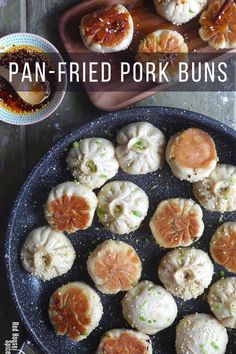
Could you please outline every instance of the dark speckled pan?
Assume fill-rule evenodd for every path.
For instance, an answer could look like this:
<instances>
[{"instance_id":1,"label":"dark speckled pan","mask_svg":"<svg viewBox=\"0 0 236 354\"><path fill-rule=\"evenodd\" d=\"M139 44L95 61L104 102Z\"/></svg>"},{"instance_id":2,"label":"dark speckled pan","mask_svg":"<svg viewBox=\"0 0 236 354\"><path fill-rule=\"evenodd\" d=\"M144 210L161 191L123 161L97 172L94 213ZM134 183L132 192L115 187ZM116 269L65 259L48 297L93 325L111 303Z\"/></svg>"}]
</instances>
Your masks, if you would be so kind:
<instances>
[{"instance_id":1,"label":"dark speckled pan","mask_svg":"<svg viewBox=\"0 0 236 354\"><path fill-rule=\"evenodd\" d=\"M161 129L168 139L171 134L189 127L197 127L202 128L212 135L216 144L220 162L236 164L236 132L220 123L207 117L188 111L166 108L158 108L152 107L127 110L109 114L75 130L57 143L40 161L33 170L22 187L10 216L6 246L6 264L10 291L15 302L16 307L30 335L36 342L43 352L53 354L94 354L100 338L105 331L114 328L129 327L122 316L120 301L124 295L123 293L113 296L108 296L100 294L104 308L104 314L98 328L85 340L79 343L70 342L67 338L56 336L49 321L47 313L49 298L53 291L63 284L76 280L83 281L94 287L93 283L87 274L86 261L89 253L104 239L114 238L126 241L135 247L143 262L142 279L148 279L160 284L157 275L157 267L161 258L167 252L155 244L149 229L148 223L157 205L161 200L171 197L193 197L191 183L181 182L172 175L166 163L162 170L143 176L132 176L120 171L115 179L132 181L145 190L150 199L150 207L148 215L139 230L127 236L118 237L103 229L96 217L92 227L85 231L79 232L69 237L77 252L77 257L72 270L65 275L48 282L43 282L33 277L23 270L19 257L21 246L28 232L34 228L46 224L43 213L43 205L51 188L56 185L65 181L73 179L66 167L66 150L73 141L86 137L99 136L111 138L110 133L115 137L117 131L126 124L137 121L148 121ZM175 353L175 325L184 315L196 312L210 312L209 308L204 296L200 296L198 299L184 302L176 299L178 306L178 317L174 325L152 337L154 354L170 354ZM232 221L236 219L236 213L225 213L222 218L219 213L204 212L205 233L195 246L209 252L209 241L214 230L224 221ZM235 331L230 331L229 336L229 342L226 353L235 353L236 342ZM214 280L218 280L221 268L215 264Z\"/></svg>"}]
</instances>

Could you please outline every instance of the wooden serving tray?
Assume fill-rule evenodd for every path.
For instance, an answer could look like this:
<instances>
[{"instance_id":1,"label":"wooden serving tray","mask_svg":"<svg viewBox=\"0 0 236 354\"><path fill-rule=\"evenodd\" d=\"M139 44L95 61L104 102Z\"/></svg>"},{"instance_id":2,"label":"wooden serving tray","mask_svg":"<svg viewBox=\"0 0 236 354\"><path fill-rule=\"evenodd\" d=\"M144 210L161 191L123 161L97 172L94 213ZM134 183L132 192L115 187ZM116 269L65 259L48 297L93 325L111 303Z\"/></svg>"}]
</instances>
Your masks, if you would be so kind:
<instances>
[{"instance_id":1,"label":"wooden serving tray","mask_svg":"<svg viewBox=\"0 0 236 354\"><path fill-rule=\"evenodd\" d=\"M128 56L134 57L141 39L152 32L158 29L168 28L177 31L183 35L188 46L189 52L208 53L213 53L217 51L204 43L198 35L199 27L199 16L187 23L180 26L176 26L157 15L154 5L152 0L85 0L67 11L62 17L60 21L59 28L61 38L68 53L73 61L82 62L82 58L84 54L91 55L91 60L96 61L97 53L93 53L84 46L80 37L79 28L80 22L82 17L87 14L102 7L119 3L125 5L130 11L134 21L134 28L135 28L133 41L129 49L124 52L114 53L110 54L114 63L114 57L117 64L113 64L113 71L120 71L119 60ZM91 91L87 84L83 84L94 105L103 110L110 111L118 110L133 104L150 96L159 91L166 90L171 84L159 84L151 88L144 84L138 83L135 89L133 81L130 77L130 81L126 82L125 91L120 82L117 88L117 83L113 80L109 90ZM221 56L221 51L218 56Z\"/></svg>"}]
</instances>

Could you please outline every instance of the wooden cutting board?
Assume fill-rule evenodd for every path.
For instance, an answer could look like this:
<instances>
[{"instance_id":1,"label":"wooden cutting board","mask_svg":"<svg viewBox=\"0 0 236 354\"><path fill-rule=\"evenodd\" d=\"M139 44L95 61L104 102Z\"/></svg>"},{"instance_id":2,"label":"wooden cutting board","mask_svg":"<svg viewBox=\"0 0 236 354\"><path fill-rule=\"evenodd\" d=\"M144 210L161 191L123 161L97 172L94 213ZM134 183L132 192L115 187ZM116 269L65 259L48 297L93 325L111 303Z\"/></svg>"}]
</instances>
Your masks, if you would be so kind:
<instances>
[{"instance_id":1,"label":"wooden cutting board","mask_svg":"<svg viewBox=\"0 0 236 354\"><path fill-rule=\"evenodd\" d=\"M199 16L195 18L187 23L180 26L174 25L161 17L157 14L152 0L86 0L68 10L62 17L60 21L59 28L61 38L68 53L72 60L81 64L85 57L89 60L97 61L101 60L101 54L93 53L84 46L80 37L79 28L80 22L82 17L87 14L102 7L119 3L125 5L130 11L134 21L134 37L130 48L126 51L103 55L104 59L112 58L113 72L119 74L120 68L119 62L124 58L131 60L135 56L140 40L155 30L165 28L175 30L183 35L188 46L189 52L206 53L217 53L221 56L222 52L218 52L200 39L198 32L200 27L199 22ZM103 110L110 111L118 110L133 104L150 96L159 91L165 90L170 86L166 84L157 84L154 88L147 85L138 83L135 88L131 77L126 81L125 86L121 84L119 80L112 80L109 89L103 89L101 84L99 91L91 90L87 84L83 84L94 105Z\"/></svg>"}]
</instances>

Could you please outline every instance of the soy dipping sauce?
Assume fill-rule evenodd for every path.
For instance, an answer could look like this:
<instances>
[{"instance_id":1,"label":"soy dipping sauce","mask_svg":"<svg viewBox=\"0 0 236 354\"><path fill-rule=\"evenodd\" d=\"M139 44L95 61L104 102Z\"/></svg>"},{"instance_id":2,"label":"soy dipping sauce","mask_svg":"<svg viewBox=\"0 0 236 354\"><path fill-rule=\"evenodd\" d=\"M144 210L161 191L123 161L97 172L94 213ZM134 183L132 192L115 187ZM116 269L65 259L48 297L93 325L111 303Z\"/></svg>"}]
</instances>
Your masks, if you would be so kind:
<instances>
[{"instance_id":1,"label":"soy dipping sauce","mask_svg":"<svg viewBox=\"0 0 236 354\"><path fill-rule=\"evenodd\" d=\"M0 65L8 69L9 69L9 62L16 62L19 66L19 72L23 72L24 65L27 61L30 67L31 73L35 73L35 64L37 61L40 65L45 62L45 66L46 78L50 85L50 94L48 98L43 102L37 105L31 105L23 101L14 90L10 84L4 79L0 75L0 105L4 105L4 107L16 113L22 114L25 113L25 114L37 111L43 107L49 102L53 95L55 91L55 85L56 75L48 72L55 69L52 62L49 57L45 53L41 52L38 48L27 46L14 46L11 50L7 52L0 55Z\"/></svg>"}]
</instances>

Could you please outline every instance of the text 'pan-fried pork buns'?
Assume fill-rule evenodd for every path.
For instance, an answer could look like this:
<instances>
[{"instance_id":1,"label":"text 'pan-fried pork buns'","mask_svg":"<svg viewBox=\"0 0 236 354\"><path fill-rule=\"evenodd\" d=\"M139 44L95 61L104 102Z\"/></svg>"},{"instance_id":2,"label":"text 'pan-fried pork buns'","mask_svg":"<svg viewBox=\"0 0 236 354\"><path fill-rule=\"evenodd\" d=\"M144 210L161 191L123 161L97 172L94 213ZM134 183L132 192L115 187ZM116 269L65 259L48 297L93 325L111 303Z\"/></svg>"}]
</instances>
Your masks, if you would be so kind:
<instances>
[{"instance_id":1,"label":"text 'pan-fried pork buns'","mask_svg":"<svg viewBox=\"0 0 236 354\"><path fill-rule=\"evenodd\" d=\"M195 196L198 200L201 205L210 211L229 212L236 210L236 166L229 165L225 164L217 164L216 168L212 171L210 175L202 180L193 184L193 191Z\"/></svg>"},{"instance_id":2,"label":"text 'pan-fried pork buns'","mask_svg":"<svg viewBox=\"0 0 236 354\"><path fill-rule=\"evenodd\" d=\"M190 128L173 135L170 139L167 145L166 156L167 161L174 175L181 180L187 180L190 182L196 182L208 177L215 167L218 160L217 154L214 142L208 133L198 128Z\"/></svg>"},{"instance_id":3,"label":"text 'pan-fried pork buns'","mask_svg":"<svg viewBox=\"0 0 236 354\"><path fill-rule=\"evenodd\" d=\"M126 243L121 241L107 240L96 247L96 248L90 255L87 262L87 269L97 288L104 293L109 294L115 294L121 291L126 291L132 288L139 280L141 275L142 265L140 260L134 248Z\"/></svg>"},{"instance_id":4,"label":"text 'pan-fried pork buns'","mask_svg":"<svg viewBox=\"0 0 236 354\"><path fill-rule=\"evenodd\" d=\"M165 151L165 138L162 132L158 128L147 122L135 122L137 123L132 123L122 128L117 135L117 141L116 154L121 168L126 172L132 174L145 174L157 170L162 167Z\"/></svg>"},{"instance_id":5,"label":"text 'pan-fried pork buns'","mask_svg":"<svg viewBox=\"0 0 236 354\"><path fill-rule=\"evenodd\" d=\"M97 200L96 196L92 191L92 190L76 182L65 182L54 187L51 191L48 197L45 207L45 215L47 220L53 229L60 231L64 231L70 233L72 233L78 230L84 230L91 226L93 219L95 210L97 206Z\"/></svg>"},{"instance_id":6,"label":"text 'pan-fried pork buns'","mask_svg":"<svg viewBox=\"0 0 236 354\"><path fill-rule=\"evenodd\" d=\"M75 259L75 251L69 239L61 232L54 231L49 227L40 227L30 232L25 241L21 250L21 259L23 267L29 272L38 277L44 280L49 280L66 273L70 270Z\"/></svg>"},{"instance_id":7,"label":"text 'pan-fried pork buns'","mask_svg":"<svg viewBox=\"0 0 236 354\"><path fill-rule=\"evenodd\" d=\"M129 12L123 5L118 4L111 7L107 7L96 11L84 16L81 21L80 27L80 31L81 37L85 46L92 51L102 53L116 52L124 50L128 48L131 43L133 38L134 30L133 20Z\"/></svg>"},{"instance_id":8,"label":"text 'pan-fried pork buns'","mask_svg":"<svg viewBox=\"0 0 236 354\"><path fill-rule=\"evenodd\" d=\"M162 287L154 284L150 281L142 281L132 289L128 291L122 301L123 315L132 328L136 328L141 332L148 334L155 334L171 325L174 321L177 315L177 306L174 299L171 294Z\"/></svg>"},{"instance_id":9,"label":"text 'pan-fried pork buns'","mask_svg":"<svg viewBox=\"0 0 236 354\"><path fill-rule=\"evenodd\" d=\"M207 3L207 0L154 0L154 2L157 13L167 20L173 23L174 24L180 25L189 21L195 17L203 10Z\"/></svg>"},{"instance_id":10,"label":"text 'pan-fried pork buns'","mask_svg":"<svg viewBox=\"0 0 236 354\"><path fill-rule=\"evenodd\" d=\"M236 17L236 4L232 1L229 7L220 15L216 22L216 17L220 9L224 3L224 0L217 0L213 2L210 2L208 8L202 13L199 21L201 26L199 33L202 40L208 42L209 45L216 49L225 49L236 48L236 31L235 27Z\"/></svg>"},{"instance_id":11,"label":"text 'pan-fried pork buns'","mask_svg":"<svg viewBox=\"0 0 236 354\"><path fill-rule=\"evenodd\" d=\"M66 335L71 340L78 342L86 338L98 325L103 313L103 307L99 295L89 286L81 282L73 282L62 286L54 292L50 299L49 306L49 315L51 322L55 329L57 335Z\"/></svg>"},{"instance_id":12,"label":"text 'pan-fried pork buns'","mask_svg":"<svg viewBox=\"0 0 236 354\"><path fill-rule=\"evenodd\" d=\"M109 140L102 138L98 138L93 138L83 139L79 141L74 143L73 146L68 155L67 161L67 165L74 177L78 181L89 188L93 189L101 187L105 182L115 176L118 171L119 165L117 160L115 156L115 150L113 144Z\"/></svg>"},{"instance_id":13,"label":"text 'pan-fried pork buns'","mask_svg":"<svg viewBox=\"0 0 236 354\"><path fill-rule=\"evenodd\" d=\"M178 198L172 198L161 202L158 206L150 222L150 227L153 235L156 241L161 247L168 248L173 248L181 246L186 247L199 239L203 235L204 225L202 219L203 215L200 206L190 199Z\"/></svg>"},{"instance_id":14,"label":"text 'pan-fried pork buns'","mask_svg":"<svg viewBox=\"0 0 236 354\"><path fill-rule=\"evenodd\" d=\"M236 277L229 277L227 278L223 278L219 280L211 286L208 296L208 302L211 310L214 314L218 320L223 326L231 328L236 328Z\"/></svg>"},{"instance_id":15,"label":"text 'pan-fried pork buns'","mask_svg":"<svg viewBox=\"0 0 236 354\"><path fill-rule=\"evenodd\" d=\"M179 323L176 328L176 350L177 354L222 354L226 353L226 348L228 341L228 337L226 329L212 316L207 314L201 313L196 313L189 315L185 316Z\"/></svg>"},{"instance_id":16,"label":"text 'pan-fried pork buns'","mask_svg":"<svg viewBox=\"0 0 236 354\"><path fill-rule=\"evenodd\" d=\"M236 222L226 222L219 227L216 231L212 237L210 245L210 250L213 260L231 272L236 273Z\"/></svg>"},{"instance_id":17,"label":"text 'pan-fried pork buns'","mask_svg":"<svg viewBox=\"0 0 236 354\"><path fill-rule=\"evenodd\" d=\"M152 346L150 338L146 335L142 333L136 331L125 329L112 329L104 334L101 340L98 348L95 354L123 354L121 353L128 354L152 354Z\"/></svg>"},{"instance_id":18,"label":"text 'pan-fried pork buns'","mask_svg":"<svg viewBox=\"0 0 236 354\"><path fill-rule=\"evenodd\" d=\"M115 181L109 183L102 187L102 188L98 194L98 206L97 213L100 221L107 229L116 234L127 234L137 229L145 217L147 213L149 205L149 201L145 192L134 183L125 181Z\"/></svg>"},{"instance_id":19,"label":"text 'pan-fried pork buns'","mask_svg":"<svg viewBox=\"0 0 236 354\"><path fill-rule=\"evenodd\" d=\"M188 47L185 41L183 36L178 32L173 30L165 29L160 29L148 35L143 39L142 39L139 45L138 50L136 57L136 61L142 64L143 71L146 72L150 62L155 64L155 71L156 81L160 83L166 82L177 81L179 80L179 63L184 62L188 63ZM159 73L160 67L160 62L164 68L165 66L165 77Z\"/></svg>"},{"instance_id":20,"label":"text 'pan-fried pork buns'","mask_svg":"<svg viewBox=\"0 0 236 354\"><path fill-rule=\"evenodd\" d=\"M185 300L189 300L193 298L196 298L203 293L206 288L210 285L214 271L213 265L207 253L199 249L189 248L186 249L180 248L171 251L163 257L158 268L158 275L165 288L173 295Z\"/></svg>"}]
</instances>

